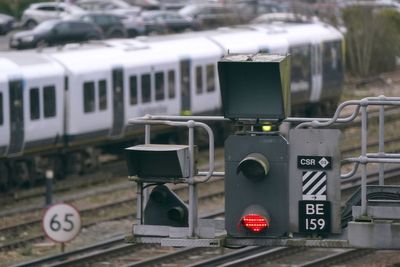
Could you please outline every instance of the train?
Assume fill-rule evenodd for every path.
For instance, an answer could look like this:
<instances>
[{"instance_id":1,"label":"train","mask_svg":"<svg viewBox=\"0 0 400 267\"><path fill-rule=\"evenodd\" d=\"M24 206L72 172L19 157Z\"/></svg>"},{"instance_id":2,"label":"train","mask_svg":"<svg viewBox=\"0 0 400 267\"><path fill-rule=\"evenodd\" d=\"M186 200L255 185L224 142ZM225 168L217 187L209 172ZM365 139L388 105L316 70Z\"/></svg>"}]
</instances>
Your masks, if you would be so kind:
<instances>
[{"instance_id":1,"label":"train","mask_svg":"<svg viewBox=\"0 0 400 267\"><path fill-rule=\"evenodd\" d=\"M134 129L128 126L128 119L149 114L176 115L221 115L221 99L218 80L217 63L220 58L229 53L270 53L291 55L291 99L293 115L308 115L316 113L328 113L335 109L341 95L344 76L344 37L336 28L321 22L291 23L275 23L227 27L201 32L193 32L171 35L106 40L23 51L0 51L0 188L7 188L12 185L35 181L44 175L46 170L54 170L55 177L64 177L66 173L82 173L98 166L100 153L103 146L131 140L138 136Z\"/></svg>"}]
</instances>

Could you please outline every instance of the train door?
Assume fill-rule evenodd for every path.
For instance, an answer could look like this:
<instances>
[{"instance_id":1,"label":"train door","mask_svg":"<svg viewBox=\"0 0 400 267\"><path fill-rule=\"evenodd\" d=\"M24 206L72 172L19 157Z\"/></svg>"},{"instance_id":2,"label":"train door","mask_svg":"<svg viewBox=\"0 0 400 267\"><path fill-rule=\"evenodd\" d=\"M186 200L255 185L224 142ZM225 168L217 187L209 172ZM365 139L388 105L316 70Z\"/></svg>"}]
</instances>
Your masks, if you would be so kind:
<instances>
[{"instance_id":1,"label":"train door","mask_svg":"<svg viewBox=\"0 0 400 267\"><path fill-rule=\"evenodd\" d=\"M18 154L22 152L24 140L24 114L23 110L24 106L23 101L23 84L22 80L13 80L9 82L9 92L10 114L10 142L8 150L8 155Z\"/></svg>"},{"instance_id":2,"label":"train door","mask_svg":"<svg viewBox=\"0 0 400 267\"><path fill-rule=\"evenodd\" d=\"M112 75L113 109L113 121L112 128L110 134L112 136L118 136L122 134L124 123L124 98L123 75L123 68L116 68L112 70Z\"/></svg>"},{"instance_id":3,"label":"train door","mask_svg":"<svg viewBox=\"0 0 400 267\"><path fill-rule=\"evenodd\" d=\"M311 71L312 83L310 99L311 102L316 102L320 99L321 95L322 87L322 54L321 56L322 51L320 43L316 43L318 44L313 44L311 47Z\"/></svg>"},{"instance_id":4,"label":"train door","mask_svg":"<svg viewBox=\"0 0 400 267\"><path fill-rule=\"evenodd\" d=\"M185 59L180 61L180 72L181 76L180 80L181 94L181 114L183 115L187 114L191 114L191 92L190 88L191 80L191 75L190 71L191 63L190 59Z\"/></svg>"}]
</instances>

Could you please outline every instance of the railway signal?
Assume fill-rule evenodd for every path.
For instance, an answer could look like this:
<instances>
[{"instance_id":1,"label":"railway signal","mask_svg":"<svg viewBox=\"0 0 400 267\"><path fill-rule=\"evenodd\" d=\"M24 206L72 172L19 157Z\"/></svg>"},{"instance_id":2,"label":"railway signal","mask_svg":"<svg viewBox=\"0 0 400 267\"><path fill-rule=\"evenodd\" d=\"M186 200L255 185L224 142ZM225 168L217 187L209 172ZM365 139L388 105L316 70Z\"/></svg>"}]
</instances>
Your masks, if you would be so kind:
<instances>
[{"instance_id":1,"label":"railway signal","mask_svg":"<svg viewBox=\"0 0 400 267\"><path fill-rule=\"evenodd\" d=\"M185 126L189 128L189 147L155 146L146 145L129 148L128 163L130 176L138 183L138 188L143 188L143 184L156 184L142 213L142 191L138 190L138 223L133 228L133 242L156 243L167 246L196 246L200 247L235 246L301 246L334 247L400 248L398 222L400 211L397 202L391 203L392 197L399 195L400 187L390 186L366 186L366 163L400 163L399 155L386 153L367 153L367 114L366 109L368 105L400 105L400 99L370 98L359 101L349 101L341 105L333 118L326 119L302 118L287 118L290 109L289 92L289 57L272 55L257 54L253 55L228 55L218 63L219 77L223 106L224 118L201 117L201 120L230 120L236 130L225 142L225 207L224 233L220 231L222 224L220 220L203 220L197 218L197 199L196 186L200 181L193 178L199 174L194 168L193 129L196 125L206 125L190 119L186 122L181 122L184 118L161 116L147 116L132 120L132 123L147 125L160 124L175 126ZM362 134L361 157L346 159L357 164L349 174L340 175L341 161L339 148L340 130L325 128L337 122L346 122L354 119L362 108ZM340 179L352 176L362 164L361 190L349 199L342 215ZM189 207L167 188L164 183L187 183L189 187ZM300 124L290 130L286 138L277 130L283 120ZM354 113L347 118L338 116L346 105L357 105ZM213 162L213 140L211 130L205 127L209 133L210 155L209 162ZM200 182L206 182L214 174L212 163L206 178ZM267 132L262 131L268 124L271 130ZM156 162L163 170L153 168ZM383 124L380 124L380 136L383 131ZM146 141L149 135L146 129Z\"/></svg>"},{"instance_id":2,"label":"railway signal","mask_svg":"<svg viewBox=\"0 0 400 267\"><path fill-rule=\"evenodd\" d=\"M225 214L226 228L228 235L238 237L283 236L288 230L288 210L289 206L288 169L288 143L281 135L265 135L253 136L248 135L240 136L230 136L225 143Z\"/></svg>"},{"instance_id":3,"label":"railway signal","mask_svg":"<svg viewBox=\"0 0 400 267\"><path fill-rule=\"evenodd\" d=\"M140 210L143 216L140 215L143 225L158 225L178 227L188 227L188 207L183 201L164 184L171 182L175 183L183 181L190 176L190 172L189 147L184 145L145 144L126 148L129 177L138 182L140 189L145 184L150 184L152 183L156 185L152 190L145 206L144 211ZM139 192L141 196L144 192ZM154 166L157 162L157 167Z\"/></svg>"},{"instance_id":4,"label":"railway signal","mask_svg":"<svg viewBox=\"0 0 400 267\"><path fill-rule=\"evenodd\" d=\"M286 118L290 110L289 99L289 58L284 56L260 55L235 55L225 57L218 65L220 78L224 115L243 127L250 127L248 131L229 136L225 143L225 225L228 236L233 237L279 237L288 232L289 212L288 141L277 132L258 132L254 130L263 124L259 120L269 121L270 125L279 125L282 120Z\"/></svg>"},{"instance_id":5,"label":"railway signal","mask_svg":"<svg viewBox=\"0 0 400 267\"><path fill-rule=\"evenodd\" d=\"M166 186L161 184L155 187L150 194L149 199L146 205L144 212L144 224L151 225L161 225L177 227L188 227L188 209L186 204L174 193Z\"/></svg>"}]
</instances>

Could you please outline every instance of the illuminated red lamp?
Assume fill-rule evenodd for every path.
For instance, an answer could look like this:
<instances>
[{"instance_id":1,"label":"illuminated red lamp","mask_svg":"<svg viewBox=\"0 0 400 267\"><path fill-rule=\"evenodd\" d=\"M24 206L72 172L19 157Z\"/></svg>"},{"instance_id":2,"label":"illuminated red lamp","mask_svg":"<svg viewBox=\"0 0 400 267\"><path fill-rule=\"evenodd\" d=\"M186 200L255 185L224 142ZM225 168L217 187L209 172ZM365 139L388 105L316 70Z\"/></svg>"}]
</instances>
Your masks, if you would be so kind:
<instances>
[{"instance_id":1,"label":"illuminated red lamp","mask_svg":"<svg viewBox=\"0 0 400 267\"><path fill-rule=\"evenodd\" d=\"M252 232L258 233L265 229L269 227L269 220L263 216L262 216L258 214L247 214L241 218L241 224L246 228Z\"/></svg>"}]
</instances>

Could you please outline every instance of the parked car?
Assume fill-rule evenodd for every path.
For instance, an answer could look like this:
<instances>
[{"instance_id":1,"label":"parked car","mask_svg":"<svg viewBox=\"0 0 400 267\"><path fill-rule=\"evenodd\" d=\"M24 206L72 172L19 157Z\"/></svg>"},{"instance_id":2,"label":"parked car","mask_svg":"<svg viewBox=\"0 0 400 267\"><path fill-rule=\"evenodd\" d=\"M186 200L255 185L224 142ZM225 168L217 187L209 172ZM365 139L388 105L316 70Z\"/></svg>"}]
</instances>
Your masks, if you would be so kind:
<instances>
[{"instance_id":1,"label":"parked car","mask_svg":"<svg viewBox=\"0 0 400 267\"><path fill-rule=\"evenodd\" d=\"M128 37L135 37L141 35L145 35L146 31L144 23L143 18L139 16L121 15L119 16L122 23L123 23L127 33Z\"/></svg>"},{"instance_id":2,"label":"parked car","mask_svg":"<svg viewBox=\"0 0 400 267\"><path fill-rule=\"evenodd\" d=\"M188 4L189 0L159 0L160 2L160 9L174 10L178 10L182 8L186 5Z\"/></svg>"},{"instance_id":3,"label":"parked car","mask_svg":"<svg viewBox=\"0 0 400 267\"><path fill-rule=\"evenodd\" d=\"M185 17L190 17L193 21L197 28L202 29L235 24L240 22L240 18L237 15L234 9L224 5L215 3L206 3L204 4L191 4L186 6L179 10L179 14Z\"/></svg>"},{"instance_id":4,"label":"parked car","mask_svg":"<svg viewBox=\"0 0 400 267\"><path fill-rule=\"evenodd\" d=\"M32 30L17 32L10 39L10 47L13 48L20 49L49 46L69 43L74 42L81 42L91 40L103 39L102 30L94 24L88 22L76 20L49 20L41 23Z\"/></svg>"},{"instance_id":5,"label":"parked car","mask_svg":"<svg viewBox=\"0 0 400 267\"><path fill-rule=\"evenodd\" d=\"M12 28L15 21L13 17L5 14L0 13L0 34L7 34Z\"/></svg>"},{"instance_id":6,"label":"parked car","mask_svg":"<svg viewBox=\"0 0 400 267\"><path fill-rule=\"evenodd\" d=\"M73 16L74 19L77 19L82 21L89 22L93 23L102 29L105 38L121 38L127 36L127 32L121 20L120 16L109 14L96 12L86 13L87 14L77 15Z\"/></svg>"},{"instance_id":7,"label":"parked car","mask_svg":"<svg viewBox=\"0 0 400 267\"><path fill-rule=\"evenodd\" d=\"M144 23L140 17L141 7L133 6L126 2L122 0L79 0L74 3L83 9L90 11L100 11L119 16L126 30L129 37L134 37L140 35L144 35L145 31Z\"/></svg>"},{"instance_id":8,"label":"parked car","mask_svg":"<svg viewBox=\"0 0 400 267\"><path fill-rule=\"evenodd\" d=\"M192 18L185 17L176 12L172 11L147 11L142 13L142 17L146 28L146 33L157 33L178 32L188 30L193 30L195 29Z\"/></svg>"},{"instance_id":9,"label":"parked car","mask_svg":"<svg viewBox=\"0 0 400 267\"><path fill-rule=\"evenodd\" d=\"M126 2L122 0L79 0L74 3L81 8L88 11L105 11L112 14L116 15L120 15L137 16L141 13L141 8L136 6L133 6Z\"/></svg>"},{"instance_id":10,"label":"parked car","mask_svg":"<svg viewBox=\"0 0 400 267\"><path fill-rule=\"evenodd\" d=\"M278 22L293 23L304 23L312 21L316 21L319 20L315 17L311 18L307 18L306 16L300 14L290 13L267 13L262 15L261 15L250 21L252 22L249 23L256 24L261 24Z\"/></svg>"},{"instance_id":11,"label":"parked car","mask_svg":"<svg viewBox=\"0 0 400 267\"><path fill-rule=\"evenodd\" d=\"M40 23L47 20L54 19L63 18L75 14L80 14L86 12L77 6L71 4L59 2L44 2L42 3L38 3L32 4L23 12L21 20L21 24L26 28L31 29Z\"/></svg>"},{"instance_id":12,"label":"parked car","mask_svg":"<svg viewBox=\"0 0 400 267\"><path fill-rule=\"evenodd\" d=\"M157 0L127 0L129 3L135 6L139 6L140 7L144 10L155 10L160 9L160 2Z\"/></svg>"}]
</instances>

